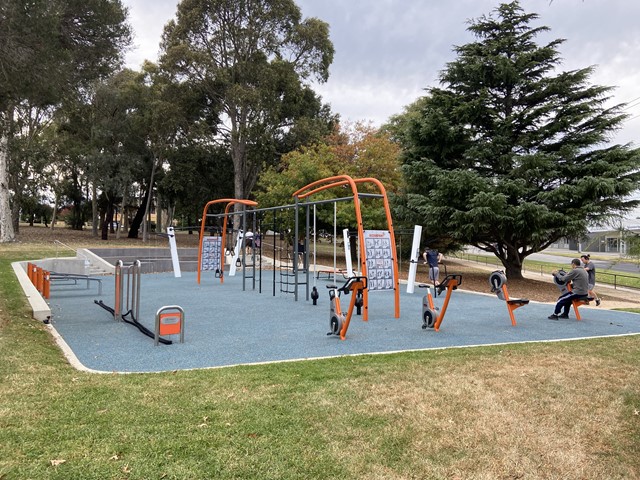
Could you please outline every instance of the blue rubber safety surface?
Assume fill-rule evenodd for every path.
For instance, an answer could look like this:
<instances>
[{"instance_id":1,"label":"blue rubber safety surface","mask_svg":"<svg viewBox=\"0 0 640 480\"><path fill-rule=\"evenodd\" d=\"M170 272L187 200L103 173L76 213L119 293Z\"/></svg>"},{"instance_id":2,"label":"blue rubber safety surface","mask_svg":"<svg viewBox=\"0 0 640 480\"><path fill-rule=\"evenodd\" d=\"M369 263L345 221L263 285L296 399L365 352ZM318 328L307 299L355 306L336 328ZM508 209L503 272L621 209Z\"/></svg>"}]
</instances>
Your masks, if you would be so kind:
<instances>
[{"instance_id":1,"label":"blue rubber safety surface","mask_svg":"<svg viewBox=\"0 0 640 480\"><path fill-rule=\"evenodd\" d=\"M242 276L225 277L223 285L208 271L198 286L195 273L189 272L177 279L170 273L141 275L140 322L151 330L155 329L155 315L159 308L168 305L180 305L185 311L185 342L180 344L178 334L168 337L174 344L154 346L154 341L129 324L115 321L111 314L94 303L94 299L103 300L106 305L114 307L114 277L103 277L103 296L97 297L97 287L86 289L82 286L51 286L52 324L84 367L91 370L111 372L155 372L360 354L539 341L548 341L634 334L640 334L640 315L588 307L580 308L582 320L577 322L571 310L570 319L554 321L546 319L553 309L552 305L533 302L514 311L518 326L512 326L506 304L494 296L454 290L439 332L422 329L422 288L406 295L406 285L401 285L401 318L394 318L393 292L370 292L369 297L369 321L365 322L354 313L344 342L337 336L329 336L329 298L325 281L316 281L320 297L316 306L306 300L304 286L296 303L292 294L272 293L271 272L263 273L262 293L252 289L252 282L248 278L244 292ZM342 295L343 311L348 308L350 297ZM434 298L435 306L442 306L444 296Z\"/></svg>"}]
</instances>

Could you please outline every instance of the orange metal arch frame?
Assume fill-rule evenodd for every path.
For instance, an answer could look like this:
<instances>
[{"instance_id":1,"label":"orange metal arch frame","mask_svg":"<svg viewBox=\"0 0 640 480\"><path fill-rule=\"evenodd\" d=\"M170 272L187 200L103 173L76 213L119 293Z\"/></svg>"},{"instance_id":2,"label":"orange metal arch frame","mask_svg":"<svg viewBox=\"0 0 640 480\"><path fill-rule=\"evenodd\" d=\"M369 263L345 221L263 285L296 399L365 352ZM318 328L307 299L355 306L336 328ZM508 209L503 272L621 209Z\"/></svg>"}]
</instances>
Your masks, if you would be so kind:
<instances>
[{"instance_id":1,"label":"orange metal arch frame","mask_svg":"<svg viewBox=\"0 0 640 480\"><path fill-rule=\"evenodd\" d=\"M197 283L200 284L201 277L202 255L202 251L207 212L210 206L219 203L227 203L225 208L222 235L221 264L221 270L224 271L224 262L225 256L224 245L226 245L226 236L229 212L231 207L236 204L240 204L252 207L257 207L257 202L251 200L235 199L230 199L226 198L209 201L204 207L201 222L199 244L197 278ZM223 283L224 275L220 275L220 282Z\"/></svg>"},{"instance_id":2,"label":"orange metal arch frame","mask_svg":"<svg viewBox=\"0 0 640 480\"><path fill-rule=\"evenodd\" d=\"M366 249L364 239L364 232L360 204L359 194L357 184L368 183L374 184L378 189L382 197L389 231L392 253L394 273L394 284L395 318L399 318L400 314L400 298L398 264L394 231L390 208L385 188L381 182L374 178L370 177L355 179L347 175L339 175L326 178L313 182L293 193L293 197L297 199L302 199L307 198L321 191L340 186L349 185L353 193L358 232L360 247L361 269L363 276L367 276L366 255ZM363 293L363 306L364 308L363 317L364 322L368 320L368 291L366 288Z\"/></svg>"}]
</instances>

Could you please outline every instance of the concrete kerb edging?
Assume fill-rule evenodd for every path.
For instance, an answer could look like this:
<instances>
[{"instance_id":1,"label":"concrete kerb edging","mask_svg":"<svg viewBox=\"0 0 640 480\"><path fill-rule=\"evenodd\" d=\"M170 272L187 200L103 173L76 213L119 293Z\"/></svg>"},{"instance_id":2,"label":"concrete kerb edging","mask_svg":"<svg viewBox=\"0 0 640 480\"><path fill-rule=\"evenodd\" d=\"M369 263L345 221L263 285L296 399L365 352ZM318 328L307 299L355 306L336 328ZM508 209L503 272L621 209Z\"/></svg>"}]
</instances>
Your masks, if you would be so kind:
<instances>
[{"instance_id":1,"label":"concrete kerb edging","mask_svg":"<svg viewBox=\"0 0 640 480\"><path fill-rule=\"evenodd\" d=\"M27 262L13 262L12 267L17 278L30 304L33 314L33 318L40 321L47 322L51 319L51 309L45 300L29 278L26 269Z\"/></svg>"},{"instance_id":2,"label":"concrete kerb edging","mask_svg":"<svg viewBox=\"0 0 640 480\"><path fill-rule=\"evenodd\" d=\"M16 276L31 307L32 311L32 315L34 319L45 323L47 328L68 361L75 369L91 373L111 373L109 372L102 372L85 367L79 360L72 350L57 331L50 323L52 315L51 310L48 304L34 285L29 278L26 269L29 262L24 261L20 262L13 262L12 267Z\"/></svg>"}]
</instances>

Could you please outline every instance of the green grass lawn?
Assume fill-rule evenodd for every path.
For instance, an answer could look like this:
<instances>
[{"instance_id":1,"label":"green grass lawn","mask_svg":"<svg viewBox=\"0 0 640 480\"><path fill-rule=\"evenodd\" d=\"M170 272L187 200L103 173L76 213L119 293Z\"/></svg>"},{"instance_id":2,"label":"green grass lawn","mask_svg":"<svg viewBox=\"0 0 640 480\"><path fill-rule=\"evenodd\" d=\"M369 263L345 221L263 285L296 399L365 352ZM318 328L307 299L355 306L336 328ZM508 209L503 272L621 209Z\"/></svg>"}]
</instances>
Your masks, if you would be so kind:
<instances>
[{"instance_id":1,"label":"green grass lawn","mask_svg":"<svg viewBox=\"0 0 640 480\"><path fill-rule=\"evenodd\" d=\"M49 252L12 248L0 252L0 479L400 479L505 478L628 479L640 477L640 336L565 342L427 351L204 370L149 374L89 374L71 369L42 323L33 321L10 265L11 260L45 257Z\"/></svg>"}]
</instances>

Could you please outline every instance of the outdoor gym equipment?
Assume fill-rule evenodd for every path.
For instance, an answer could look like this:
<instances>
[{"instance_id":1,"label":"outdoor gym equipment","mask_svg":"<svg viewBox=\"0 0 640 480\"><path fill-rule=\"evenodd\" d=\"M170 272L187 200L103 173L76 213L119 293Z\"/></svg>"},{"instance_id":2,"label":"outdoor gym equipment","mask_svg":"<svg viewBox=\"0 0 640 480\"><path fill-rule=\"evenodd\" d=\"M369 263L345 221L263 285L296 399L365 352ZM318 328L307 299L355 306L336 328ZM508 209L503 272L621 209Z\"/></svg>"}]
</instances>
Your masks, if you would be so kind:
<instances>
[{"instance_id":1,"label":"outdoor gym equipment","mask_svg":"<svg viewBox=\"0 0 640 480\"><path fill-rule=\"evenodd\" d=\"M569 288L566 282L560 278L555 275L552 275L554 284L555 284L558 289L560 293L560 295L564 295L570 292ZM566 275L566 271L561 269L556 272L561 276L562 276Z\"/></svg>"},{"instance_id":2,"label":"outdoor gym equipment","mask_svg":"<svg viewBox=\"0 0 640 480\"><path fill-rule=\"evenodd\" d=\"M201 221L197 276L197 283L200 284L202 271L208 264L210 269L216 271L222 284L224 280L224 269L225 251L223 247L226 245L226 240L228 219L230 212L232 206L239 205L243 208L243 214L246 207L254 208L258 205L255 201L229 198L223 198L210 201L204 207ZM223 216L222 237L218 239L209 251L205 252L203 248L206 223L209 208L213 205L220 203L226 203ZM234 251L234 255L238 255L239 248L237 245ZM235 263L232 263L232 270L235 274ZM234 257L234 262L238 258Z\"/></svg>"},{"instance_id":3,"label":"outdoor gym equipment","mask_svg":"<svg viewBox=\"0 0 640 480\"><path fill-rule=\"evenodd\" d=\"M50 272L50 282L63 285L78 285L79 281L86 282L86 289L90 289L90 282L96 282L98 286L98 295L102 295L102 283L101 279L97 278L90 277L89 275L77 274L60 273L56 272Z\"/></svg>"},{"instance_id":4,"label":"outdoor gym equipment","mask_svg":"<svg viewBox=\"0 0 640 480\"><path fill-rule=\"evenodd\" d=\"M428 288L427 293L423 296L422 303L422 318L423 320L422 329L433 328L438 331L443 320L448 306L452 291L462 284L462 276L458 274L446 275L442 282L438 285L433 287L436 295L441 294L446 288L446 294L444 302L439 314L435 313L439 310L434 305L431 289L428 284L418 284L419 288Z\"/></svg>"},{"instance_id":5,"label":"outdoor gym equipment","mask_svg":"<svg viewBox=\"0 0 640 480\"><path fill-rule=\"evenodd\" d=\"M328 285L330 301L330 330L326 335L339 335L342 341L346 338L346 333L348 329L354 307L357 307L357 313L360 314L360 310L363 304L363 294L367 287L367 277L363 276L355 276L348 279L343 286L338 288L336 285ZM353 292L347 313L343 313L340 304L340 297L341 293L348 294Z\"/></svg>"},{"instance_id":6,"label":"outdoor gym equipment","mask_svg":"<svg viewBox=\"0 0 640 480\"><path fill-rule=\"evenodd\" d=\"M355 179L347 175L339 175L322 179L311 183L293 193L297 211L300 205L308 209L311 204L309 198L325 190L337 188L341 191L350 186L351 197L344 197L353 202L354 207L358 241L360 251L359 260L359 274L369 279L369 287L363 291L363 320L368 321L368 297L369 291L394 290L395 318L400 318L400 306L398 264L391 212L385 188L379 180L369 177ZM361 197L377 198L382 200L387 223L387 230L364 230L360 203ZM362 183L379 190L378 194L360 192L358 188ZM312 202L316 204L344 200L340 198L331 200ZM299 240L297 236L298 226L296 220L295 241Z\"/></svg>"},{"instance_id":7,"label":"outdoor gym equipment","mask_svg":"<svg viewBox=\"0 0 640 480\"><path fill-rule=\"evenodd\" d=\"M591 297L584 298L576 298L572 300L572 305L576 316L576 320L581 321L581 316L579 311L579 307L583 305L590 305L590 300L594 299ZM560 296L567 295L571 293L571 287L570 283L566 283L555 275L553 275L553 280L560 293ZM562 275L566 275L566 271L560 270L557 272Z\"/></svg>"},{"instance_id":8,"label":"outdoor gym equipment","mask_svg":"<svg viewBox=\"0 0 640 480\"><path fill-rule=\"evenodd\" d=\"M136 260L133 264L125 267L122 260L117 260L115 268L115 303L114 308L109 307L101 300L94 300L95 304L111 313L116 321L123 321L138 328L140 332L156 341L167 345L172 344L172 341L161 337L156 338L156 334L138 321L139 317L140 288L141 280L141 264L140 260ZM122 313L123 307L128 311ZM123 293L126 288L126 297Z\"/></svg>"},{"instance_id":9,"label":"outdoor gym equipment","mask_svg":"<svg viewBox=\"0 0 640 480\"><path fill-rule=\"evenodd\" d=\"M180 343L184 343L184 309L177 305L162 306L156 313L154 343L155 347L159 344L161 335L171 335L180 334Z\"/></svg>"},{"instance_id":10,"label":"outdoor gym equipment","mask_svg":"<svg viewBox=\"0 0 640 480\"><path fill-rule=\"evenodd\" d=\"M334 240L336 236L336 202L353 202L357 237L359 269L353 273L370 278L370 283L363 293L363 321L368 321L368 295L370 291L392 290L394 294L395 318L400 318L400 296L397 252L390 207L384 185L377 179L368 177L355 179L346 175L338 175L313 182L293 193L295 204L261 208L257 208L257 203L249 200L231 199L219 199L208 202L204 208L201 225L197 280L200 284L202 270L213 270L223 283L224 249L226 245L227 218L232 205L237 205L245 226L245 210L254 215L254 228L256 216L273 211L273 296L276 296L276 272L280 271L280 293L293 293L295 302L299 299L300 287L305 289L306 301L311 296L310 249L309 239L316 233L315 212L313 230L310 224L311 208L315 209L317 205L334 204ZM364 230L360 206L361 198L381 199L387 222L387 230ZM291 249L286 252L293 255L288 261L276 260L276 235L278 234L293 233ZM204 238L205 217L224 217L222 238ZM348 191L347 196L311 201L311 197L329 188L339 192ZM278 224L276 212L293 210L293 230L286 223ZM212 204L227 202L224 214L209 214L208 209ZM358 190L359 185L365 185L367 193ZM334 268L332 272L337 272L334 246ZM303 267L299 267L298 257L303 258ZM253 283L255 288L255 267L254 263ZM300 224L300 219L304 219L304 230ZM380 193L368 193L371 189ZM314 249L314 272L316 258ZM245 275L243 268L243 291ZM260 267L259 274L261 279L262 271Z\"/></svg>"},{"instance_id":11,"label":"outdoor gym equipment","mask_svg":"<svg viewBox=\"0 0 640 480\"><path fill-rule=\"evenodd\" d=\"M515 326L516 322L513 311L516 309L529 303L529 299L522 298L518 299L511 299L509 296L507 286L506 287L507 279L503 271L498 270L491 273L489 279L489 283L491 287L491 292L496 294L498 298L506 302L512 325Z\"/></svg>"}]
</instances>

